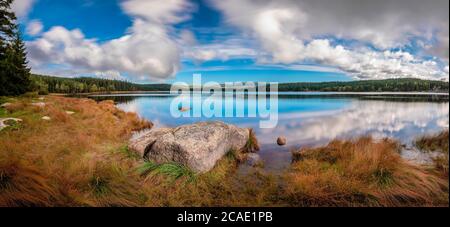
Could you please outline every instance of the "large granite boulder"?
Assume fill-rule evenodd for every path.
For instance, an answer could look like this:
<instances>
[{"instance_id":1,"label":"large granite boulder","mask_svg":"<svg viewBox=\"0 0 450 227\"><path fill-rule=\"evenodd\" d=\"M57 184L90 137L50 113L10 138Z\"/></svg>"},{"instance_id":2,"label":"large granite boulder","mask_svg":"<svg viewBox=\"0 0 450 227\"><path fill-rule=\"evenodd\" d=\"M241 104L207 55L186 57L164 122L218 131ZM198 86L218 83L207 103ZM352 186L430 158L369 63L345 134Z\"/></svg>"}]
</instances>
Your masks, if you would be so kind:
<instances>
[{"instance_id":1,"label":"large granite boulder","mask_svg":"<svg viewBox=\"0 0 450 227\"><path fill-rule=\"evenodd\" d=\"M231 150L244 148L249 140L250 130L240 128L220 122L203 122L194 124L181 126L176 128L165 128L153 129L136 136L130 140L129 147L130 150L136 152L143 158L159 163L164 163L173 162L182 164L197 172L206 172L210 170L215 166L216 162Z\"/></svg>"}]
</instances>

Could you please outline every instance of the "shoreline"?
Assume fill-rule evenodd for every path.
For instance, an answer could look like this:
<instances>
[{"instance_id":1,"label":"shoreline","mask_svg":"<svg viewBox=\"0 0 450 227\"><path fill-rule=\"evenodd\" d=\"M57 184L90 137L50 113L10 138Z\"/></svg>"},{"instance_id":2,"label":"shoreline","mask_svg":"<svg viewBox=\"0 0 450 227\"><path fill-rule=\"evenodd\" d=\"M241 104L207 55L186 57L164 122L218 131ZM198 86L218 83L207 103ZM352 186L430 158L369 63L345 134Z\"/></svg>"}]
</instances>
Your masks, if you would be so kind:
<instances>
[{"instance_id":1,"label":"shoreline","mask_svg":"<svg viewBox=\"0 0 450 227\"><path fill-rule=\"evenodd\" d=\"M395 96L399 95L410 96L449 96L450 93L440 92L308 92L283 91L275 93L277 94L285 96L292 95L318 96L335 95L363 95L384 96L391 95ZM100 97L105 96L105 97L109 96L126 95L150 95L154 94L167 95L177 95L175 94L170 94L170 91L115 91L117 92L112 92L80 93L71 94L57 93L52 93L48 95L59 95L63 96L66 95L71 96L69 95L82 96L95 96ZM253 92L239 92L239 94L243 93L248 94L257 94ZM264 94L275 94L271 92L264 92Z\"/></svg>"}]
</instances>

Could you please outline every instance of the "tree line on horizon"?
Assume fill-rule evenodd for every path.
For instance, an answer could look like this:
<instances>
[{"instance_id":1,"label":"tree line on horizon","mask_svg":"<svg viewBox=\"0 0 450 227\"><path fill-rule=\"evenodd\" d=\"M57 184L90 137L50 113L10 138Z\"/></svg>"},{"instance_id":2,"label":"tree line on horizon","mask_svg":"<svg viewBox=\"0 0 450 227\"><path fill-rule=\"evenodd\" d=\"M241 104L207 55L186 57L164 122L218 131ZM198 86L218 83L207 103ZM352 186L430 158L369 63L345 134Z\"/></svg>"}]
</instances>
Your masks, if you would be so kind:
<instances>
[{"instance_id":1,"label":"tree line on horizon","mask_svg":"<svg viewBox=\"0 0 450 227\"><path fill-rule=\"evenodd\" d=\"M449 92L449 83L442 81L423 80L417 79L407 79L368 80L364 81L334 82L311 82L289 83L279 84L279 91L316 92ZM37 75L31 75L32 80L40 94L57 93L89 93L104 92L127 91L170 91L172 84L138 84L126 81L84 77L76 78L67 78L47 76Z\"/></svg>"},{"instance_id":2,"label":"tree line on horizon","mask_svg":"<svg viewBox=\"0 0 450 227\"><path fill-rule=\"evenodd\" d=\"M17 95L22 94L32 89L32 86L30 78L30 69L27 65L25 45L21 37L15 13L11 9L12 0L0 0L0 95Z\"/></svg>"},{"instance_id":3,"label":"tree line on horizon","mask_svg":"<svg viewBox=\"0 0 450 227\"><path fill-rule=\"evenodd\" d=\"M364 80L345 82L338 82L302 83L288 83L279 85L279 91L306 91L329 92L449 92L449 84L448 82L432 80L425 80L409 78L403 78L401 79L370 80Z\"/></svg>"},{"instance_id":4,"label":"tree line on horizon","mask_svg":"<svg viewBox=\"0 0 450 227\"><path fill-rule=\"evenodd\" d=\"M122 91L167 91L171 89L171 85L167 84L137 84L126 81L87 77L69 78L57 77L38 75L32 75L31 78L39 94L58 93L64 93L68 94L83 93L109 92Z\"/></svg>"}]
</instances>

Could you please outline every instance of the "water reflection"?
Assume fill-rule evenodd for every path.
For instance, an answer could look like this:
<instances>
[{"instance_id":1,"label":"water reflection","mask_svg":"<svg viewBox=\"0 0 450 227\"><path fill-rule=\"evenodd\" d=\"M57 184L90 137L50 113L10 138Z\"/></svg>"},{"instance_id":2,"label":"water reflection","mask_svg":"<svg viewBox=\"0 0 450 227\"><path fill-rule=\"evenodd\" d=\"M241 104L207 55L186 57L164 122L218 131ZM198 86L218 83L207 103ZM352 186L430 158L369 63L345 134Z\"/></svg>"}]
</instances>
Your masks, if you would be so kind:
<instances>
[{"instance_id":1,"label":"water reflection","mask_svg":"<svg viewBox=\"0 0 450 227\"><path fill-rule=\"evenodd\" d=\"M377 138L392 137L399 139L402 143L409 144L416 138L422 135L438 132L449 127L449 107L448 96L414 96L346 95L337 94L333 95L310 94L290 95L280 95L279 100L279 119L278 126L274 129L259 129L260 118L173 118L170 113L170 104L174 97L162 94L146 96L129 96L125 95L119 96L97 97L95 99L113 99L118 103L118 107L126 111L136 112L141 116L154 122L157 127L170 127L202 121L217 120L223 121L243 127L254 128L262 147L261 155L266 160L268 168L279 168L289 163L290 159L289 149L305 146L313 146L325 144L333 139L350 138L366 135L371 135ZM275 145L276 139L280 136L286 136L289 146L280 148ZM246 99L236 100L243 103L242 108L247 108ZM410 154L408 157L417 157ZM231 100L223 100L224 103Z\"/></svg>"},{"instance_id":2,"label":"water reflection","mask_svg":"<svg viewBox=\"0 0 450 227\"><path fill-rule=\"evenodd\" d=\"M319 143L325 143L333 139L340 138L346 138L364 135L371 135L375 137L395 137L406 143L410 142L419 135L436 132L448 127L449 103L436 103L412 102L408 103L400 102L378 101L369 101L354 99L347 105L341 109L333 111L307 111L301 112L280 114L279 126L275 130L260 131L260 138L264 141L269 141L274 139L276 135L285 135L291 141L298 144L310 144L315 145Z\"/></svg>"}]
</instances>

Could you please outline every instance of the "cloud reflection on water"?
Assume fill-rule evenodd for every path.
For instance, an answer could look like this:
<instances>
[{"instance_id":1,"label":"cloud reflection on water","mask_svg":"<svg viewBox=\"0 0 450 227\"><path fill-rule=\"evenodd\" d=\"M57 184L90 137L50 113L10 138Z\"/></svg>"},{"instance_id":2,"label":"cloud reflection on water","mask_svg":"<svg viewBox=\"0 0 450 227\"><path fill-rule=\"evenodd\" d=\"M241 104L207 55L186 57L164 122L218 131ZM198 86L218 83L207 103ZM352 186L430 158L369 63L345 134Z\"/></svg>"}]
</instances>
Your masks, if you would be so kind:
<instances>
[{"instance_id":1,"label":"cloud reflection on water","mask_svg":"<svg viewBox=\"0 0 450 227\"><path fill-rule=\"evenodd\" d=\"M219 120L238 125L242 127L254 128L262 144L274 144L278 136L287 136L290 145L315 145L322 144L337 138L350 138L365 135L371 135L377 138L386 137L394 137L408 143L419 136L424 134L433 133L449 127L449 102L410 102L375 100L367 100L349 97L345 98L291 98L287 99L279 98L279 123L275 129L259 129L260 118L173 118L170 114L170 103L173 97L140 97L118 104L121 109L137 113L141 116L154 122L157 127L170 127L202 121Z\"/></svg>"}]
</instances>

